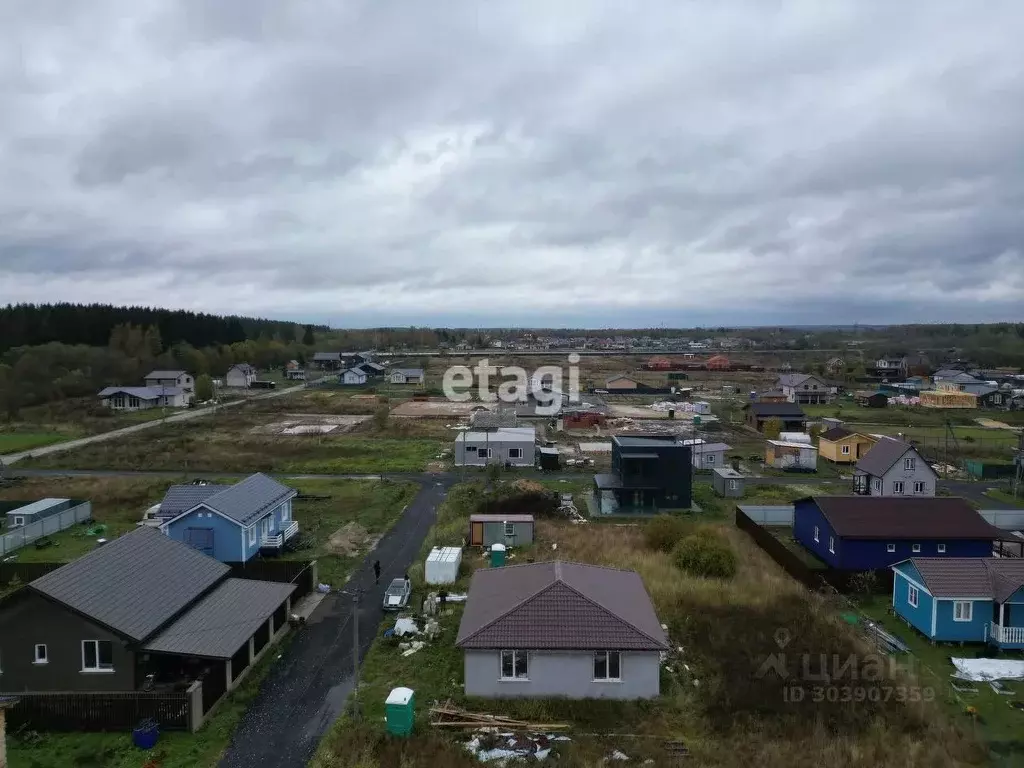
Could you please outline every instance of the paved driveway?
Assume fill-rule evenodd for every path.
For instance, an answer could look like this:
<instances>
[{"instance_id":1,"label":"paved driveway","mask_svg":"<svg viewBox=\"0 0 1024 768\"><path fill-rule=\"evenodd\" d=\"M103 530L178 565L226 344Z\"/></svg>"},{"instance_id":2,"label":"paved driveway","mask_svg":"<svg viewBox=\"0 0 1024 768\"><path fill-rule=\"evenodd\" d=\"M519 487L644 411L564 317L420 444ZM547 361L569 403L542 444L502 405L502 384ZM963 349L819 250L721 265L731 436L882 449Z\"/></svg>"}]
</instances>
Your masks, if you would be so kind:
<instances>
[{"instance_id":1,"label":"paved driveway","mask_svg":"<svg viewBox=\"0 0 1024 768\"><path fill-rule=\"evenodd\" d=\"M353 687L353 599L348 595L331 593L317 608L274 666L238 727L220 764L221 768L304 768L312 757L322 736L343 710ZM415 558L436 516L436 507L446 493L447 484L425 480L418 494L397 523L367 558L345 587L346 591L357 590L361 592L358 617L360 630L359 657L364 657L374 639L383 616L381 606L385 589L391 578L402 576ZM378 558L382 566L380 585L374 585L372 562Z\"/></svg>"}]
</instances>

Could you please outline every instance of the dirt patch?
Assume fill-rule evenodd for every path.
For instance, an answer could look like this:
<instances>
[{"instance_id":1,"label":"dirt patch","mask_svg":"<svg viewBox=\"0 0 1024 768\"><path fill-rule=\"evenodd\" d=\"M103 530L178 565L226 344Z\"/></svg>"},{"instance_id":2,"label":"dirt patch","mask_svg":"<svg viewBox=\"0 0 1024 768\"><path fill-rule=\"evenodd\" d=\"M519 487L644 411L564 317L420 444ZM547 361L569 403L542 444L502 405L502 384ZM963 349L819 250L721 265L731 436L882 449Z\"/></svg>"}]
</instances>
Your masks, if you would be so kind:
<instances>
[{"instance_id":1,"label":"dirt patch","mask_svg":"<svg viewBox=\"0 0 1024 768\"><path fill-rule=\"evenodd\" d=\"M392 416L412 418L421 418L455 416L467 416L477 409L484 407L480 402L469 401L465 402L455 402L440 398L426 401L409 401L396 406L391 412Z\"/></svg>"},{"instance_id":2,"label":"dirt patch","mask_svg":"<svg viewBox=\"0 0 1024 768\"><path fill-rule=\"evenodd\" d=\"M371 548L375 542L376 537L372 537L364 527L356 522L350 522L335 531L329 538L326 548L329 553L342 556L350 556L358 554Z\"/></svg>"},{"instance_id":3,"label":"dirt patch","mask_svg":"<svg viewBox=\"0 0 1024 768\"><path fill-rule=\"evenodd\" d=\"M254 434L264 434L288 436L307 435L336 434L349 431L357 425L371 418L369 415L344 415L311 413L313 414L284 414L285 420L270 423L253 427L251 431Z\"/></svg>"},{"instance_id":4,"label":"dirt patch","mask_svg":"<svg viewBox=\"0 0 1024 768\"><path fill-rule=\"evenodd\" d=\"M978 418L974 421L981 426L987 428L998 429L1002 429L1014 431L1020 431L1020 429L1003 422L987 418Z\"/></svg>"},{"instance_id":5,"label":"dirt patch","mask_svg":"<svg viewBox=\"0 0 1024 768\"><path fill-rule=\"evenodd\" d=\"M426 468L426 472L433 473L441 473L447 471L447 466L445 462L441 461L432 461L427 463Z\"/></svg>"}]
</instances>

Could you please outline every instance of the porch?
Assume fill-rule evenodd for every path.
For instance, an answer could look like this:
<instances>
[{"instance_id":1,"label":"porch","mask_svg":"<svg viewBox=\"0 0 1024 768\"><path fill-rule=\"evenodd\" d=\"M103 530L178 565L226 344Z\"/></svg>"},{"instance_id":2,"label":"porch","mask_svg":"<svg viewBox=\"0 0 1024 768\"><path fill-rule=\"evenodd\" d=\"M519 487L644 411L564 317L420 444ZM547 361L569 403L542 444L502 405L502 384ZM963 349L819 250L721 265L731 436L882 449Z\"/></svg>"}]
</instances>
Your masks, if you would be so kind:
<instances>
[{"instance_id":1,"label":"porch","mask_svg":"<svg viewBox=\"0 0 1024 768\"><path fill-rule=\"evenodd\" d=\"M658 486L624 483L617 474L599 474L594 476L594 486L587 502L591 517L614 515L655 515L659 513L658 502L661 490Z\"/></svg>"},{"instance_id":2,"label":"porch","mask_svg":"<svg viewBox=\"0 0 1024 768\"><path fill-rule=\"evenodd\" d=\"M994 622L990 624L989 637L990 641L1006 649L1024 649L1024 626L1004 626Z\"/></svg>"},{"instance_id":3,"label":"porch","mask_svg":"<svg viewBox=\"0 0 1024 768\"><path fill-rule=\"evenodd\" d=\"M293 520L283 529L274 534L265 533L261 535L260 544L261 548L278 549L282 548L286 542L297 534L298 530L298 522Z\"/></svg>"}]
</instances>

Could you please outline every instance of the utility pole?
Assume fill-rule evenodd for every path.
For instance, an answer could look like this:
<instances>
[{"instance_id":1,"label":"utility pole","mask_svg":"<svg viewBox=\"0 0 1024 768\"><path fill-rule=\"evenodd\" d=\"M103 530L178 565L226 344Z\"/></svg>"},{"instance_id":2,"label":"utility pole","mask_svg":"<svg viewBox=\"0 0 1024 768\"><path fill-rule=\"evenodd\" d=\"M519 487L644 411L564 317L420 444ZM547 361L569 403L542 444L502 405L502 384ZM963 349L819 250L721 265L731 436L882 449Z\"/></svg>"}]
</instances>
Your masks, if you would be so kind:
<instances>
[{"instance_id":1,"label":"utility pole","mask_svg":"<svg viewBox=\"0 0 1024 768\"><path fill-rule=\"evenodd\" d=\"M1015 499L1018 496L1021 486L1024 481L1024 429L1019 434L1019 442L1017 452L1015 459L1015 467L1014 480L1012 490L1012 494Z\"/></svg>"},{"instance_id":2,"label":"utility pole","mask_svg":"<svg viewBox=\"0 0 1024 768\"><path fill-rule=\"evenodd\" d=\"M353 637L353 717L358 720L360 716L358 695L359 677L359 595L358 588L352 592L352 615Z\"/></svg>"}]
</instances>

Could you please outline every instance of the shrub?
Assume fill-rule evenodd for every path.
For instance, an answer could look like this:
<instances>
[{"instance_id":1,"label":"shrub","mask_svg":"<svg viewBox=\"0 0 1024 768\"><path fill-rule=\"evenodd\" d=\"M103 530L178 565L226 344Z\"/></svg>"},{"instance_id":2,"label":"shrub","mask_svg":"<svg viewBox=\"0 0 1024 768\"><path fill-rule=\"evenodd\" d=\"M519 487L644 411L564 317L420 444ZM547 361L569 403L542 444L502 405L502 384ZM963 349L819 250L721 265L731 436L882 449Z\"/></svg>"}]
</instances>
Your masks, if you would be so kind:
<instances>
[{"instance_id":1,"label":"shrub","mask_svg":"<svg viewBox=\"0 0 1024 768\"><path fill-rule=\"evenodd\" d=\"M690 526L682 519L674 515L663 514L652 519L644 528L644 535L646 546L650 549L663 552L671 552L685 535L690 531Z\"/></svg>"},{"instance_id":2,"label":"shrub","mask_svg":"<svg viewBox=\"0 0 1024 768\"><path fill-rule=\"evenodd\" d=\"M686 572L696 576L716 578L730 578L735 575L737 568L736 556L727 542L720 535L710 528L703 528L682 538L674 549L673 554L677 567Z\"/></svg>"}]
</instances>

